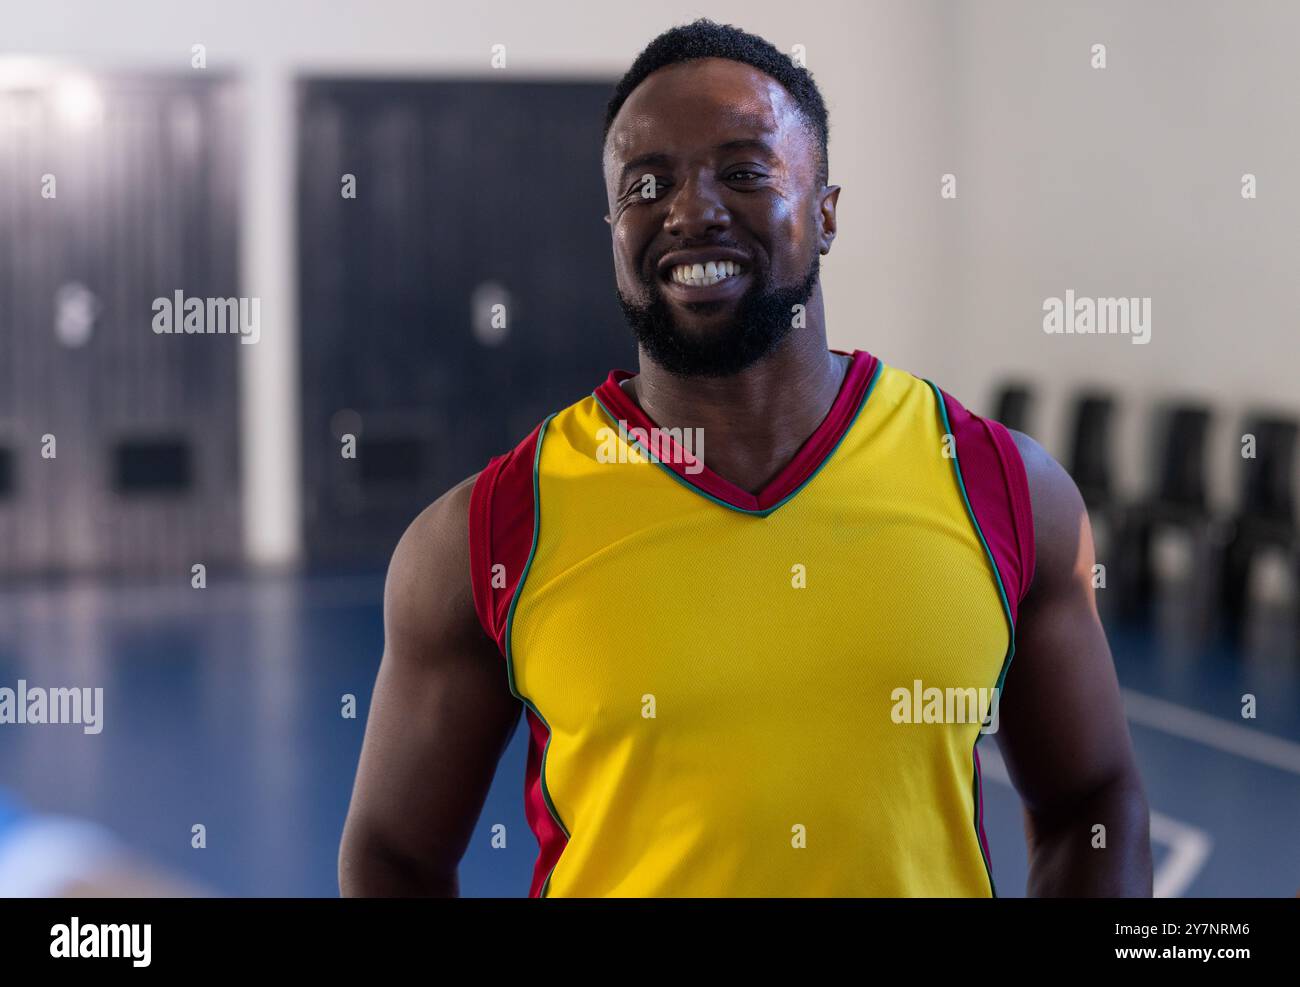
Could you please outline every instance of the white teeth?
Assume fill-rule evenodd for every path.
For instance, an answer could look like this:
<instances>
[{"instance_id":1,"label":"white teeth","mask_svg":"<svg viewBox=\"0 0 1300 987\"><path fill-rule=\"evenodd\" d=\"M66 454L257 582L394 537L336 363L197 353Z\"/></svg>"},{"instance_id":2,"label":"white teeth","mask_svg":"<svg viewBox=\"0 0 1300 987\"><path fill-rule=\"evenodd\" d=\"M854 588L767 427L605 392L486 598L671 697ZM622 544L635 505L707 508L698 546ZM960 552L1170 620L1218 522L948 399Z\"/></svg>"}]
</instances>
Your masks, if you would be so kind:
<instances>
[{"instance_id":1,"label":"white teeth","mask_svg":"<svg viewBox=\"0 0 1300 987\"><path fill-rule=\"evenodd\" d=\"M677 265L670 270L670 277L674 282L691 287L701 287L715 284L728 277L740 274L743 270L739 264L728 260L720 260L703 263Z\"/></svg>"}]
</instances>

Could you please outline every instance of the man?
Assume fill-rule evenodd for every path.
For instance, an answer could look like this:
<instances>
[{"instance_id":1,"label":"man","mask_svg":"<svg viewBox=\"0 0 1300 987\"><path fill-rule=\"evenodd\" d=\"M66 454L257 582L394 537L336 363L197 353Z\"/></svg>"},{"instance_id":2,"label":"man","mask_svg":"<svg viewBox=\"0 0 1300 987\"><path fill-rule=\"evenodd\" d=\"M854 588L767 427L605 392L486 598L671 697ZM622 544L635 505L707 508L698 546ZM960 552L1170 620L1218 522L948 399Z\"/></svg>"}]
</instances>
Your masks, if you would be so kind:
<instances>
[{"instance_id":1,"label":"man","mask_svg":"<svg viewBox=\"0 0 1300 987\"><path fill-rule=\"evenodd\" d=\"M994 893L983 830L977 741L986 717L1025 804L1033 895L1150 895L1148 813L1091 584L1093 552L1086 513L1072 480L1034 441L972 414L938 388L866 353L828 350L818 263L835 239L839 187L827 185L826 112L812 77L760 38L703 20L662 34L636 60L609 103L604 161L618 293L640 348L640 374L616 371L591 395L545 420L517 448L450 491L416 519L394 553L385 596L386 644L340 856L344 894L456 894L456 869L522 705L530 733L525 808L540 848L530 893L545 896L985 896Z\"/></svg>"}]
</instances>

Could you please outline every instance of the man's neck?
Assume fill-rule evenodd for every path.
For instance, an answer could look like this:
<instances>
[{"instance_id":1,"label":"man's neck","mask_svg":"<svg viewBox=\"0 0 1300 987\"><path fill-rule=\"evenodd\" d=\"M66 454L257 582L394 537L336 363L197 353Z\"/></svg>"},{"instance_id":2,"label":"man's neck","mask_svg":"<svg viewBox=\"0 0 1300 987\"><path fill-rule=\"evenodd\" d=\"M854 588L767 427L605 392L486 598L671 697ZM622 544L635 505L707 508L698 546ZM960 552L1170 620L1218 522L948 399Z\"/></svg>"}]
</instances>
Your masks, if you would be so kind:
<instances>
[{"instance_id":1,"label":"man's neck","mask_svg":"<svg viewBox=\"0 0 1300 987\"><path fill-rule=\"evenodd\" d=\"M850 360L828 350L823 326L809 325L792 333L774 353L736 375L719 378L682 378L669 373L641 353L639 375L623 381L621 386L655 424L663 428L703 428L705 440L705 465L713 472L750 493L757 494L780 473L826 417L842 385Z\"/></svg>"}]
</instances>

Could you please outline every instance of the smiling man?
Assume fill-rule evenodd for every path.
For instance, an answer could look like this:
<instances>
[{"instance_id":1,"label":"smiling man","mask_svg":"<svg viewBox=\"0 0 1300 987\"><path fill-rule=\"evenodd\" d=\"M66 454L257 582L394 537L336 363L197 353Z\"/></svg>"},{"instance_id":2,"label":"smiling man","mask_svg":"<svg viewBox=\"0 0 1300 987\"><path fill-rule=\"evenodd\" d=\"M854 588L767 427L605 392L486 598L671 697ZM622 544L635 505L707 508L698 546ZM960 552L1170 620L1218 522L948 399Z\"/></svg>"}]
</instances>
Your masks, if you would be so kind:
<instances>
[{"instance_id":1,"label":"smiling man","mask_svg":"<svg viewBox=\"0 0 1300 987\"><path fill-rule=\"evenodd\" d=\"M985 896L995 893L984 832L978 738L992 729L1025 807L1031 894L1150 895L1148 814L1090 581L1093 555L1087 516L1070 477L1030 439L971 413L941 389L864 351L829 350L818 263L834 243L839 187L828 185L827 114L813 78L763 39L702 20L655 38L619 83L607 112L604 164L618 295L640 349L639 374L616 370L587 397L547 418L513 450L444 495L414 522L395 551L385 596L386 644L340 856L344 894L456 894L456 871L521 708L530 734L524 809L540 845L530 893L554 896ZM708 445L674 440L697 429ZM608 455L611 430L626 447Z\"/></svg>"}]
</instances>

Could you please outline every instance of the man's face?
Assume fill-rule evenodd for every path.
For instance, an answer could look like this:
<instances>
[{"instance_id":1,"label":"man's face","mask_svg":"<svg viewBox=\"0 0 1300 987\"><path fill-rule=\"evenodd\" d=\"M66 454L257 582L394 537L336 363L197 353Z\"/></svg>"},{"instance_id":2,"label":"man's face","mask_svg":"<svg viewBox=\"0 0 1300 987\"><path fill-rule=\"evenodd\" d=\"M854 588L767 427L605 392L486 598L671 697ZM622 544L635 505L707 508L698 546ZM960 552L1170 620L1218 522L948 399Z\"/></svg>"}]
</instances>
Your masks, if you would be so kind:
<instances>
[{"instance_id":1,"label":"man's face","mask_svg":"<svg viewBox=\"0 0 1300 987\"><path fill-rule=\"evenodd\" d=\"M627 320L650 357L673 373L689 376L732 375L770 353L792 329L795 305L805 305L816 283L820 256L834 238L837 188L820 185L816 141L792 97L773 79L748 65L711 57L668 67L647 76L624 103L608 135L604 163L618 294Z\"/></svg>"}]
</instances>

